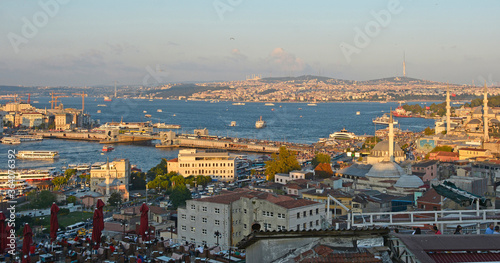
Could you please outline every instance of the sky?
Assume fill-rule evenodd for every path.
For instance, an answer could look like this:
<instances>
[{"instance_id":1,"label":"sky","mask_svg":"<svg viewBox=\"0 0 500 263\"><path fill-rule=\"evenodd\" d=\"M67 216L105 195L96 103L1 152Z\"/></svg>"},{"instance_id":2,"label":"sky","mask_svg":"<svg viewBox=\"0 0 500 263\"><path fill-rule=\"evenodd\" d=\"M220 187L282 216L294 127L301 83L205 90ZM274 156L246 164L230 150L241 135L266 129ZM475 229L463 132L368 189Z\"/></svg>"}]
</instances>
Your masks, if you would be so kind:
<instances>
[{"instance_id":1,"label":"sky","mask_svg":"<svg viewBox=\"0 0 500 263\"><path fill-rule=\"evenodd\" d=\"M366 80L403 75L402 63L405 56L407 77L460 84L483 83L498 85L500 78L500 15L500 1L426 1L368 0L364 1L222 0L184 1L136 0L43 0L35 1L1 0L0 8L0 85L71 86L114 85L115 80L119 85L156 85L169 82L241 80L252 74L268 77L298 76L306 74L353 80Z\"/></svg>"}]
</instances>

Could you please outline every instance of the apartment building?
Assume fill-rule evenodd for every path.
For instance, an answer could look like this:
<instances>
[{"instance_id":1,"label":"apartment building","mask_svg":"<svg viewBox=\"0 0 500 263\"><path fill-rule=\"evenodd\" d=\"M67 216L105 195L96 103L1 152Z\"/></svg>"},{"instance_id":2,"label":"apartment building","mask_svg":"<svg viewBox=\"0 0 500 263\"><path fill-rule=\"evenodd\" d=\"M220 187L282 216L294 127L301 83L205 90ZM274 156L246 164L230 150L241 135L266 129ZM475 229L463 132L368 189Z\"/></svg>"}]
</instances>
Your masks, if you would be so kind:
<instances>
[{"instance_id":1,"label":"apartment building","mask_svg":"<svg viewBox=\"0 0 500 263\"><path fill-rule=\"evenodd\" d=\"M236 176L235 158L229 155L228 151L218 150L208 150L186 149L179 151L178 158L167 162L167 168L169 172L176 172L186 177L193 175L197 176L198 175L210 176L219 181L234 181Z\"/></svg>"},{"instance_id":2,"label":"apartment building","mask_svg":"<svg viewBox=\"0 0 500 263\"><path fill-rule=\"evenodd\" d=\"M97 192L103 194L106 200L111 194L115 192L119 192L124 200L129 200L129 180L131 172L131 167L128 159L119 159L101 166L102 167L91 169L90 184L91 191Z\"/></svg>"},{"instance_id":3,"label":"apartment building","mask_svg":"<svg viewBox=\"0 0 500 263\"><path fill-rule=\"evenodd\" d=\"M186 208L178 208L178 235L180 239L187 241L210 246L219 243L222 247L233 246L251 232L253 227L260 225L260 230L308 230L321 228L321 216L325 214L325 204L303 199L295 199L291 197L246 189L238 189L232 192L224 192L220 195L211 197L186 201Z\"/></svg>"}]
</instances>

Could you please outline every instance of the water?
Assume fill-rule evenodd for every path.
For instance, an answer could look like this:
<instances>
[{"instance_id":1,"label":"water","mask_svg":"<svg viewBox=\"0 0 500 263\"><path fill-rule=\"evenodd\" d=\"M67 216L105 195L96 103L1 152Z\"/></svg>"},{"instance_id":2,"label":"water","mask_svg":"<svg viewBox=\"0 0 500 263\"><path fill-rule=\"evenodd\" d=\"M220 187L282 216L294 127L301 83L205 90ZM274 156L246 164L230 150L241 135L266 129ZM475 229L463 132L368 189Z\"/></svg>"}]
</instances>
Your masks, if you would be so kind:
<instances>
[{"instance_id":1,"label":"water","mask_svg":"<svg viewBox=\"0 0 500 263\"><path fill-rule=\"evenodd\" d=\"M122 99L115 99L111 102L104 102L102 98L85 98L85 111L103 123L111 121L142 121L165 122L171 124L180 124L183 128L178 132L190 133L197 128L207 128L212 135L259 139L264 140L287 141L299 143L314 143L320 138L327 138L329 134L344 128L359 135L373 135L376 130L386 126L376 125L372 124L373 119L397 107L397 103L379 103L361 102L339 103L320 103L315 106L307 106L307 103L274 103L276 106L266 106L262 103L248 103L242 106L236 106L229 102L212 103L203 101L150 100ZM0 145L0 160L5 160L4 164L0 164L0 168L7 169L7 149L28 150L55 150L60 152L60 159L52 163L45 163L38 161L25 161L17 160L17 167L33 167L54 166L58 167L72 163L91 163L116 158L129 158L132 164L137 164L139 168L147 170L160 162L161 158L171 159L177 156L178 150L157 149L151 146L117 145L115 151L101 155L102 144L90 142L51 140L46 140L39 142L22 143L16 146ZM421 131L427 127L434 127L434 120L417 118L398 118L400 130ZM81 109L81 98L60 98L65 108L76 108ZM50 97L31 98L40 102L33 105L38 108L50 108ZM255 129L255 123L261 116L267 123L267 127L263 129ZM152 119L144 118L144 114L152 114ZM231 121L236 121L237 127L230 127ZM356 115L356 111L360 111L360 115ZM105 103L106 107L98 106ZM163 112L156 112L159 108ZM96 112L101 109L101 113Z\"/></svg>"}]
</instances>

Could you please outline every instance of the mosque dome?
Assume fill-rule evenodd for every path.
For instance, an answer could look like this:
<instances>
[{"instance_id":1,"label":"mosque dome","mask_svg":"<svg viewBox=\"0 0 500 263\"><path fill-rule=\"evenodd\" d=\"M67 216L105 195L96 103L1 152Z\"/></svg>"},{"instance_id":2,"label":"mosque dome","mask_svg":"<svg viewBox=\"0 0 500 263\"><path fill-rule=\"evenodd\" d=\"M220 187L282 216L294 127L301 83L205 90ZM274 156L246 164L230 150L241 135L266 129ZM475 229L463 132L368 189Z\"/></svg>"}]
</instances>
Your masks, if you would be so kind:
<instances>
[{"instance_id":1,"label":"mosque dome","mask_svg":"<svg viewBox=\"0 0 500 263\"><path fill-rule=\"evenodd\" d=\"M376 144L374 148L372 149L370 154L377 157L384 156L388 156L389 154L389 142L387 139ZM397 157L404 156L404 152L401 148L398 143L394 142L394 156Z\"/></svg>"},{"instance_id":2,"label":"mosque dome","mask_svg":"<svg viewBox=\"0 0 500 263\"><path fill-rule=\"evenodd\" d=\"M475 108L474 107L473 114L477 115L476 114L478 115L483 114L483 107L481 106L479 106ZM489 106L488 108L488 115L491 114L495 115L493 114L495 114L491 108Z\"/></svg>"},{"instance_id":3,"label":"mosque dome","mask_svg":"<svg viewBox=\"0 0 500 263\"><path fill-rule=\"evenodd\" d=\"M477 119L473 119L471 120L466 124L469 125L477 125L482 123L481 120Z\"/></svg>"},{"instance_id":4,"label":"mosque dome","mask_svg":"<svg viewBox=\"0 0 500 263\"><path fill-rule=\"evenodd\" d=\"M418 176L412 175L408 175L404 174L406 175L401 176L398 180L394 186L396 187L407 188L417 188L425 184L423 182Z\"/></svg>"},{"instance_id":5,"label":"mosque dome","mask_svg":"<svg viewBox=\"0 0 500 263\"><path fill-rule=\"evenodd\" d=\"M406 174L404 170L397 164L393 162L389 161L384 161L377 163L373 164L371 168L367 174L366 173L366 177L385 178L398 178Z\"/></svg>"}]
</instances>

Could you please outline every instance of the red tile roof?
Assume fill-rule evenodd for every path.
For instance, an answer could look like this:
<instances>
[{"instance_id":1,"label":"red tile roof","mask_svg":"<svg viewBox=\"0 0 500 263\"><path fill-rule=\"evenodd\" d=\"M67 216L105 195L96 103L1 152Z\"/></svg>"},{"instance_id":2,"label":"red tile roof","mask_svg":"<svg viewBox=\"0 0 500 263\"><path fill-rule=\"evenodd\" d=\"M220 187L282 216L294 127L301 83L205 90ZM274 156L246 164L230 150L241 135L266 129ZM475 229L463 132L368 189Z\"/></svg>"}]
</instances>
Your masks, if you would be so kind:
<instances>
[{"instance_id":1,"label":"red tile roof","mask_svg":"<svg viewBox=\"0 0 500 263\"><path fill-rule=\"evenodd\" d=\"M205 198L195 199L196 201L205 202L217 203L224 204L229 204L238 200L241 198L255 198L268 201L274 203L290 200L295 200L291 197L285 196L272 194L267 192L251 190L244 188L242 189L237 189L233 191L224 191L219 195Z\"/></svg>"},{"instance_id":2,"label":"red tile roof","mask_svg":"<svg viewBox=\"0 0 500 263\"><path fill-rule=\"evenodd\" d=\"M421 197L417 199L417 202L425 202L435 204L440 204L441 202L441 196L432 188L427 191Z\"/></svg>"},{"instance_id":3,"label":"red tile roof","mask_svg":"<svg viewBox=\"0 0 500 263\"><path fill-rule=\"evenodd\" d=\"M299 199L295 200L284 201L276 203L276 205L278 205L287 209L295 208L300 207L307 206L315 204L318 204L318 202L302 199Z\"/></svg>"},{"instance_id":4,"label":"red tile roof","mask_svg":"<svg viewBox=\"0 0 500 263\"><path fill-rule=\"evenodd\" d=\"M178 162L178 158L173 158L175 159L168 160L167 162Z\"/></svg>"}]
</instances>

